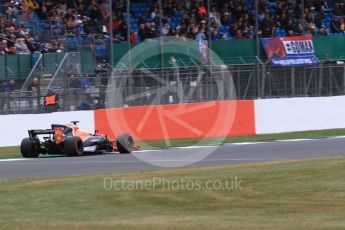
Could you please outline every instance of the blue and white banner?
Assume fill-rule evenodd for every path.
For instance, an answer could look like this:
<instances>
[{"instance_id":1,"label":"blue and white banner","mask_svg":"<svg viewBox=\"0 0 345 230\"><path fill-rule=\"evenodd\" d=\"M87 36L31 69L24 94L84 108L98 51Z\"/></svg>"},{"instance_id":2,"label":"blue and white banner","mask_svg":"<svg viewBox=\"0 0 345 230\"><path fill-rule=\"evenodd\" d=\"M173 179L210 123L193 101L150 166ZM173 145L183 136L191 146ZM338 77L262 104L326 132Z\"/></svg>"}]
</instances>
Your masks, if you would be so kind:
<instances>
[{"instance_id":1,"label":"blue and white banner","mask_svg":"<svg viewBox=\"0 0 345 230\"><path fill-rule=\"evenodd\" d=\"M285 37L263 38L261 40L263 45L267 56L271 61L272 65L283 66L292 66L315 65L319 63L315 55L315 53L312 38L311 36L293 36L291 37Z\"/></svg>"}]
</instances>

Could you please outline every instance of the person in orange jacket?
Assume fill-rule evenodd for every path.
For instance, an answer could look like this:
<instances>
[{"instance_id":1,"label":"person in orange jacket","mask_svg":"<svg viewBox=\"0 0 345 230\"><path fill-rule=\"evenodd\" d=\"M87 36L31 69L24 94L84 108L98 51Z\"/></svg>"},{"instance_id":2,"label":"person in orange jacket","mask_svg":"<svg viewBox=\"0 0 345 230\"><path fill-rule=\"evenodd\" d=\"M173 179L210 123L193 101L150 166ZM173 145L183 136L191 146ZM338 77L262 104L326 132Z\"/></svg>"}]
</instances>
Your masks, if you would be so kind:
<instances>
[{"instance_id":1,"label":"person in orange jacket","mask_svg":"<svg viewBox=\"0 0 345 230\"><path fill-rule=\"evenodd\" d=\"M44 107L47 112L55 112L59 108L58 101L58 97L53 91L49 90L47 94L44 98Z\"/></svg>"}]
</instances>

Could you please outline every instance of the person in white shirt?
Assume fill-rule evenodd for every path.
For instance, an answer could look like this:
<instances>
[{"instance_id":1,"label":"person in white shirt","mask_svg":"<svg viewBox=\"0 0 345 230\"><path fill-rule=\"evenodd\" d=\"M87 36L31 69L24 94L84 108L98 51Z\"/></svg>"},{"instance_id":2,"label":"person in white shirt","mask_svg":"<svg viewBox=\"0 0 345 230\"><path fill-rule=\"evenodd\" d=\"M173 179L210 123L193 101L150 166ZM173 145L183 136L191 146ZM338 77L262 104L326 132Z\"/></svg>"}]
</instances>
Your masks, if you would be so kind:
<instances>
[{"instance_id":1,"label":"person in white shirt","mask_svg":"<svg viewBox=\"0 0 345 230\"><path fill-rule=\"evenodd\" d=\"M23 38L18 38L17 40L16 38L15 46L17 55L18 54L29 54L31 53L26 44L25 43L25 39Z\"/></svg>"}]
</instances>

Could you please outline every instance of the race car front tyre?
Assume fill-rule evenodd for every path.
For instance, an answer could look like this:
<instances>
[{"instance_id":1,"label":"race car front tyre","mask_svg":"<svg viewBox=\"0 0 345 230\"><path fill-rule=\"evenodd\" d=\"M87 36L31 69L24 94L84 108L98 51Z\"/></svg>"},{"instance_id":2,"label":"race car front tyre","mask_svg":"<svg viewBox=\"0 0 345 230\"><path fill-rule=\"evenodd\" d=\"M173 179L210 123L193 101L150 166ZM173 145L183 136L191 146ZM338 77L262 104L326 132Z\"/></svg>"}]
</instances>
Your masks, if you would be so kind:
<instances>
[{"instance_id":1,"label":"race car front tyre","mask_svg":"<svg viewBox=\"0 0 345 230\"><path fill-rule=\"evenodd\" d=\"M126 133L119 135L116 142L118 151L121 153L131 153L133 151L134 147L134 141L132 136Z\"/></svg>"},{"instance_id":2,"label":"race car front tyre","mask_svg":"<svg viewBox=\"0 0 345 230\"><path fill-rule=\"evenodd\" d=\"M20 149L21 151L22 156L25 158L37 158L39 155L39 151L38 144L33 141L29 138L24 138L21 143Z\"/></svg>"},{"instance_id":3,"label":"race car front tyre","mask_svg":"<svg viewBox=\"0 0 345 230\"><path fill-rule=\"evenodd\" d=\"M82 140L78 137L74 136L70 137L67 137L64 142L64 152L66 156L81 156L83 153L83 144Z\"/></svg>"}]
</instances>

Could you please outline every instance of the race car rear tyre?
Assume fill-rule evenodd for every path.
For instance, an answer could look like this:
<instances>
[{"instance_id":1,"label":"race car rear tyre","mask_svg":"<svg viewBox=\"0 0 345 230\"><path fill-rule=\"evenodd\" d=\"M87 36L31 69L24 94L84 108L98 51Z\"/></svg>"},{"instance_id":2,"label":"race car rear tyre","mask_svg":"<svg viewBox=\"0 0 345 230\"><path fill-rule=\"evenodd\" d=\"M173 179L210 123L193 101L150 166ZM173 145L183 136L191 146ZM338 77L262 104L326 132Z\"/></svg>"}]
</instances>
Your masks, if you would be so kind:
<instances>
[{"instance_id":1,"label":"race car rear tyre","mask_svg":"<svg viewBox=\"0 0 345 230\"><path fill-rule=\"evenodd\" d=\"M70 137L67 137L64 142L64 152L66 156L79 156L83 155L83 144L82 140L78 137L74 136Z\"/></svg>"},{"instance_id":2,"label":"race car rear tyre","mask_svg":"<svg viewBox=\"0 0 345 230\"><path fill-rule=\"evenodd\" d=\"M33 141L29 138L24 138L21 143L20 147L21 153L24 158L37 158L39 155L39 148L38 144Z\"/></svg>"},{"instance_id":3,"label":"race car rear tyre","mask_svg":"<svg viewBox=\"0 0 345 230\"><path fill-rule=\"evenodd\" d=\"M134 141L132 136L126 133L122 134L120 134L117 139L117 143L116 141L118 151L121 153L131 153L133 151L134 147Z\"/></svg>"}]
</instances>

